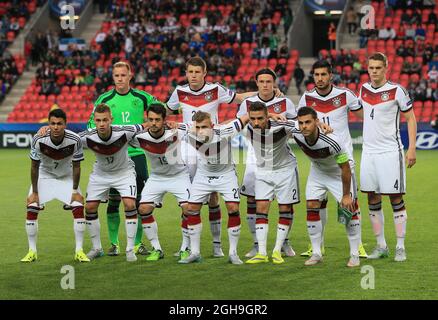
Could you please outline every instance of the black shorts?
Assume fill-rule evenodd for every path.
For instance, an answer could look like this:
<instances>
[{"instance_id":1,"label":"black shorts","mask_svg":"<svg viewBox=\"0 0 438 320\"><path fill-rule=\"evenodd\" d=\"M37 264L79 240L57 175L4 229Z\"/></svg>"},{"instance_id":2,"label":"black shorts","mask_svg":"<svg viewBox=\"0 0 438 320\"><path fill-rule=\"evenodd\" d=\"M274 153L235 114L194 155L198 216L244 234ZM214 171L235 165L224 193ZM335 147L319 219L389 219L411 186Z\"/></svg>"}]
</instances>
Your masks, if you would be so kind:
<instances>
[{"instance_id":1,"label":"black shorts","mask_svg":"<svg viewBox=\"0 0 438 320\"><path fill-rule=\"evenodd\" d=\"M135 166L136 175L137 191L137 202L139 201L141 197L141 193L146 182L148 178L148 172L146 156L143 154L144 155L139 155L131 157L131 160L134 162ZM119 195L118 191L112 188L111 188L109 192L110 197L113 196L117 196Z\"/></svg>"}]
</instances>

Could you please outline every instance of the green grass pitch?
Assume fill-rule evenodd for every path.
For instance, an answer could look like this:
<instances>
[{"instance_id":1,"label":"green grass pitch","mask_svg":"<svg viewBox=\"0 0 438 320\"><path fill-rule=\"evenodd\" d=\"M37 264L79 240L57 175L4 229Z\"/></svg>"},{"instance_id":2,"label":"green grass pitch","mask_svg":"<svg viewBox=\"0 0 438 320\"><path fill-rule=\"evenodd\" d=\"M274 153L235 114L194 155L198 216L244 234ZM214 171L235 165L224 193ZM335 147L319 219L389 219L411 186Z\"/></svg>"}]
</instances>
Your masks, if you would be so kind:
<instances>
[{"instance_id":1,"label":"green grass pitch","mask_svg":"<svg viewBox=\"0 0 438 320\"><path fill-rule=\"evenodd\" d=\"M166 196L163 208L155 211L161 243L165 252L165 259L150 264L141 258L135 263L127 263L123 254L118 257L104 257L85 265L73 262L74 241L71 212L62 210L62 203L50 202L39 217L38 253L40 258L36 263L26 264L18 262L28 250L24 226L25 218L25 200L30 184L30 163L27 150L0 150L1 179L0 244L0 299L287 299L438 299L437 237L438 231L438 217L436 206L438 183L438 152L428 151L417 151L417 165L407 171L407 193L405 200L408 212L408 221L406 245L408 260L403 263L394 263L395 235L391 209L387 197L384 201L386 224L385 232L391 255L389 259L374 261L361 260L362 266L372 266L374 271L374 289L362 289L361 284L362 278L372 276L369 272L361 274L361 268L351 269L346 267L349 252L345 229L336 220L335 201L331 197L329 203L329 220L326 232L326 256L323 264L313 267L305 267L303 257L286 258L286 263L282 265L267 264L235 266L227 263L227 258L211 258L211 236L205 208L203 214L202 252L204 260L201 264L179 265L172 255L179 247L181 238L179 226L180 211L172 197ZM298 255L307 248L308 240L305 221L305 184L310 162L297 150L301 181L301 202L297 207L291 237L292 245ZM368 253L374 248L375 242L367 212L365 195L360 194L360 203L363 211L362 238ZM245 217L247 201L243 197L241 206L242 230L239 246L239 253L242 258L252 245ZM63 265L72 265L75 271L75 290L63 290L60 285L63 275L60 271ZM268 251L272 250L275 240L278 209L271 206ZM81 188L85 191L94 156L87 151L82 173ZM103 247L108 245L105 210L106 205L102 205L100 211ZM223 208L223 228L222 239L225 254L228 249L226 226L226 215ZM125 245L123 218L121 228L121 246ZM91 244L86 231L85 250L89 249ZM355 150L355 159L359 162L361 153ZM239 177L243 172L243 167L239 166Z\"/></svg>"}]
</instances>

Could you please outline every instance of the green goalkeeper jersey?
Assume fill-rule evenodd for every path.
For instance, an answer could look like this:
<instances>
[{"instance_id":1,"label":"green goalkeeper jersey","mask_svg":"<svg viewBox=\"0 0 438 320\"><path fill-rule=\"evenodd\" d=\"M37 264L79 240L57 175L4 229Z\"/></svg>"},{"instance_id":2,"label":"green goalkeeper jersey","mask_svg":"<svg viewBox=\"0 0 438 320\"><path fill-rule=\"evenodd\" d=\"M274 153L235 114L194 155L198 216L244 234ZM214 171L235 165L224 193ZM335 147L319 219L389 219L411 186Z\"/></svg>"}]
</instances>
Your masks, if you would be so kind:
<instances>
[{"instance_id":1,"label":"green goalkeeper jersey","mask_svg":"<svg viewBox=\"0 0 438 320\"><path fill-rule=\"evenodd\" d=\"M144 112L148 110L149 106L153 103L161 103L153 96L141 90L131 88L129 92L125 94L120 94L114 89L104 93L95 101L94 109L98 104L103 103L107 104L111 108L113 119L113 124L118 125L124 125L141 124L145 122ZM144 154L144 151L140 148L128 147L128 153L130 157ZM92 113L87 124L87 128L95 128L94 118L94 114Z\"/></svg>"}]
</instances>

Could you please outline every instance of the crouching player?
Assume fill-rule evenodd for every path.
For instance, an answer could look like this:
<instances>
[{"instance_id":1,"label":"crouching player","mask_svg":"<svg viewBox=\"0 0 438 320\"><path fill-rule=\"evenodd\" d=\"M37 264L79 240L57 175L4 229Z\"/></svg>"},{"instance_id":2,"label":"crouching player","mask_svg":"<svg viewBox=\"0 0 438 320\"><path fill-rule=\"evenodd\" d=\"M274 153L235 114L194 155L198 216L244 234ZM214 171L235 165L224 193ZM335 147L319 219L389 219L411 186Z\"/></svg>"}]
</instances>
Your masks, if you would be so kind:
<instances>
[{"instance_id":1,"label":"crouching player","mask_svg":"<svg viewBox=\"0 0 438 320\"><path fill-rule=\"evenodd\" d=\"M80 193L79 187L80 175L80 161L84 160L81 140L78 135L66 129L66 113L60 109L51 110L48 116L50 130L43 135L35 135L32 143L30 157L32 161L31 170L31 180L32 184L27 201L27 210L26 229L29 245L29 250L27 254L21 261L30 262L37 260L37 250L36 246L38 229L38 216L41 206L53 199L57 199L72 207L74 222L73 226L76 243L76 251L74 259L81 262L90 262L82 249L85 226L85 221L83 211L83 198Z\"/></svg>"},{"instance_id":2,"label":"crouching player","mask_svg":"<svg viewBox=\"0 0 438 320\"><path fill-rule=\"evenodd\" d=\"M355 267L360 265L359 256L360 232L361 226L359 212L357 204L357 188L352 177L347 150L338 137L332 134L325 135L318 127L319 122L316 111L312 108L308 107L303 107L298 110L298 121L300 132L293 132L294 138L298 145L309 158L311 161L311 167L306 186L307 214L307 226L312 248L312 255L305 263L306 266L311 266L322 262L321 244L322 238L322 225L319 212L322 202L327 196L327 192L330 192L338 202L340 206L354 213L350 221L346 222L346 229L350 246L350 258L347 264L348 267Z\"/></svg>"},{"instance_id":3,"label":"crouching player","mask_svg":"<svg viewBox=\"0 0 438 320\"><path fill-rule=\"evenodd\" d=\"M225 125L214 126L211 117L210 113L199 111L193 115L193 125L186 125L188 133L187 139L190 144L195 147L200 157L200 161L190 190L190 195L188 207L188 225L191 249L191 254L185 259L180 260L179 263L185 264L200 261L200 241L202 226L200 213L203 203L208 200L209 195L213 192L219 192L223 197L227 208L229 219L228 219L229 253L229 262L238 265L243 263L238 256L237 249L241 226L239 207L240 200L237 176L231 152L231 139L241 131L248 120L248 116L244 116Z\"/></svg>"}]
</instances>

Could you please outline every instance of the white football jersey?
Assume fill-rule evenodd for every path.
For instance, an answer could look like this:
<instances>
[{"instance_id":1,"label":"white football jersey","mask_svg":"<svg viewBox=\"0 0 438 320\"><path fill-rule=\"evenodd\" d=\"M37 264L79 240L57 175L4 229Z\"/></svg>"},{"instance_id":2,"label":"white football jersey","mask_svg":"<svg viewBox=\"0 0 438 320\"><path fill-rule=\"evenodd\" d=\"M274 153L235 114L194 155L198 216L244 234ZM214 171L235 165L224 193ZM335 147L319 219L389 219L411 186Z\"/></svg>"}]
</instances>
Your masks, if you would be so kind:
<instances>
[{"instance_id":1,"label":"white football jersey","mask_svg":"<svg viewBox=\"0 0 438 320\"><path fill-rule=\"evenodd\" d=\"M145 152L150 161L150 165L151 175L174 176L186 171L187 169L181 158L181 146L180 142L185 134L186 133L176 129L166 129L161 137L156 138L151 135L149 131L143 132L135 136L131 142L134 147L142 148Z\"/></svg>"},{"instance_id":2,"label":"white football jersey","mask_svg":"<svg viewBox=\"0 0 438 320\"><path fill-rule=\"evenodd\" d=\"M247 138L252 144L256 158L256 165L258 170L265 171L272 171L279 170L290 167L296 167L297 164L295 156L288 144L288 140L297 130L293 121L283 122L274 121L269 119L268 126L265 130L258 129L254 129L250 122L248 125Z\"/></svg>"},{"instance_id":3,"label":"white football jersey","mask_svg":"<svg viewBox=\"0 0 438 320\"><path fill-rule=\"evenodd\" d=\"M313 144L309 144L304 136L299 132L295 132L293 136L297 144L308 157L311 161L312 165L324 172L331 173L342 172L337 162L335 157L344 153L348 155L346 148L342 145L342 139L334 134L324 134L318 129L319 134L317 140Z\"/></svg>"},{"instance_id":4,"label":"white football jersey","mask_svg":"<svg viewBox=\"0 0 438 320\"><path fill-rule=\"evenodd\" d=\"M275 96L271 99L266 101L266 100L261 99L258 94L247 98L239 105L238 111L236 117L240 117L247 114L249 109L250 104L254 102L260 102L264 103L267 107L269 113L281 114L285 116L289 120L295 119L297 116L297 111L295 106L291 100L285 97L277 97Z\"/></svg>"},{"instance_id":5,"label":"white football jersey","mask_svg":"<svg viewBox=\"0 0 438 320\"><path fill-rule=\"evenodd\" d=\"M384 85L378 88L373 88L370 83L366 83L361 87L360 94L360 102L364 110L363 137L363 151L369 153L378 153L394 151L398 151L403 149L403 145L401 141L399 129L400 116L400 112L408 112L413 106L412 102L407 91L401 85L388 81Z\"/></svg>"},{"instance_id":6,"label":"white football jersey","mask_svg":"<svg viewBox=\"0 0 438 320\"><path fill-rule=\"evenodd\" d=\"M178 85L167 102L167 106L172 110L177 110L181 107L183 114L183 123L191 123L194 114L198 111L202 111L210 113L213 124L218 124L218 108L221 103L230 103L234 100L236 93L218 83L212 83L206 82L202 88L196 91L192 90L188 84L181 86Z\"/></svg>"},{"instance_id":7,"label":"white football jersey","mask_svg":"<svg viewBox=\"0 0 438 320\"><path fill-rule=\"evenodd\" d=\"M311 107L317 111L319 120L332 127L334 134L338 136L342 143L347 149L348 155L351 160L353 160L353 146L348 123L348 111L356 111L361 109L361 106L355 93L348 89L339 87L332 85L332 90L326 95L322 96L317 92L316 88L305 92L301 98L298 105L298 110L303 106Z\"/></svg>"},{"instance_id":8,"label":"white football jersey","mask_svg":"<svg viewBox=\"0 0 438 320\"><path fill-rule=\"evenodd\" d=\"M108 140L103 140L99 137L97 129L95 129L84 131L79 134L82 140L83 145L93 151L96 156L96 161L94 165L94 170L97 172L110 173L127 170L134 167L133 161L129 158L127 150L130 143L135 134L140 133L144 128L140 125L133 125L121 126L111 125L111 134Z\"/></svg>"},{"instance_id":9,"label":"white football jersey","mask_svg":"<svg viewBox=\"0 0 438 320\"><path fill-rule=\"evenodd\" d=\"M217 176L231 171L235 169L235 166L232 154L231 142L232 138L238 134L243 129L243 125L239 118L225 125L215 125L213 129L213 133L208 142L201 142L196 136L193 130L194 130L193 124L188 124L185 126L188 133L187 136L187 142L198 150L199 159L197 170L204 175L212 175Z\"/></svg>"},{"instance_id":10,"label":"white football jersey","mask_svg":"<svg viewBox=\"0 0 438 320\"><path fill-rule=\"evenodd\" d=\"M35 135L31 145L30 158L37 161L40 161L39 176L45 178L59 178L73 175L72 174L72 161L80 161L84 160L82 143L80 137L75 133L69 130L65 130L65 134L61 143L57 145L53 143L50 137L50 130L43 136Z\"/></svg>"}]
</instances>

